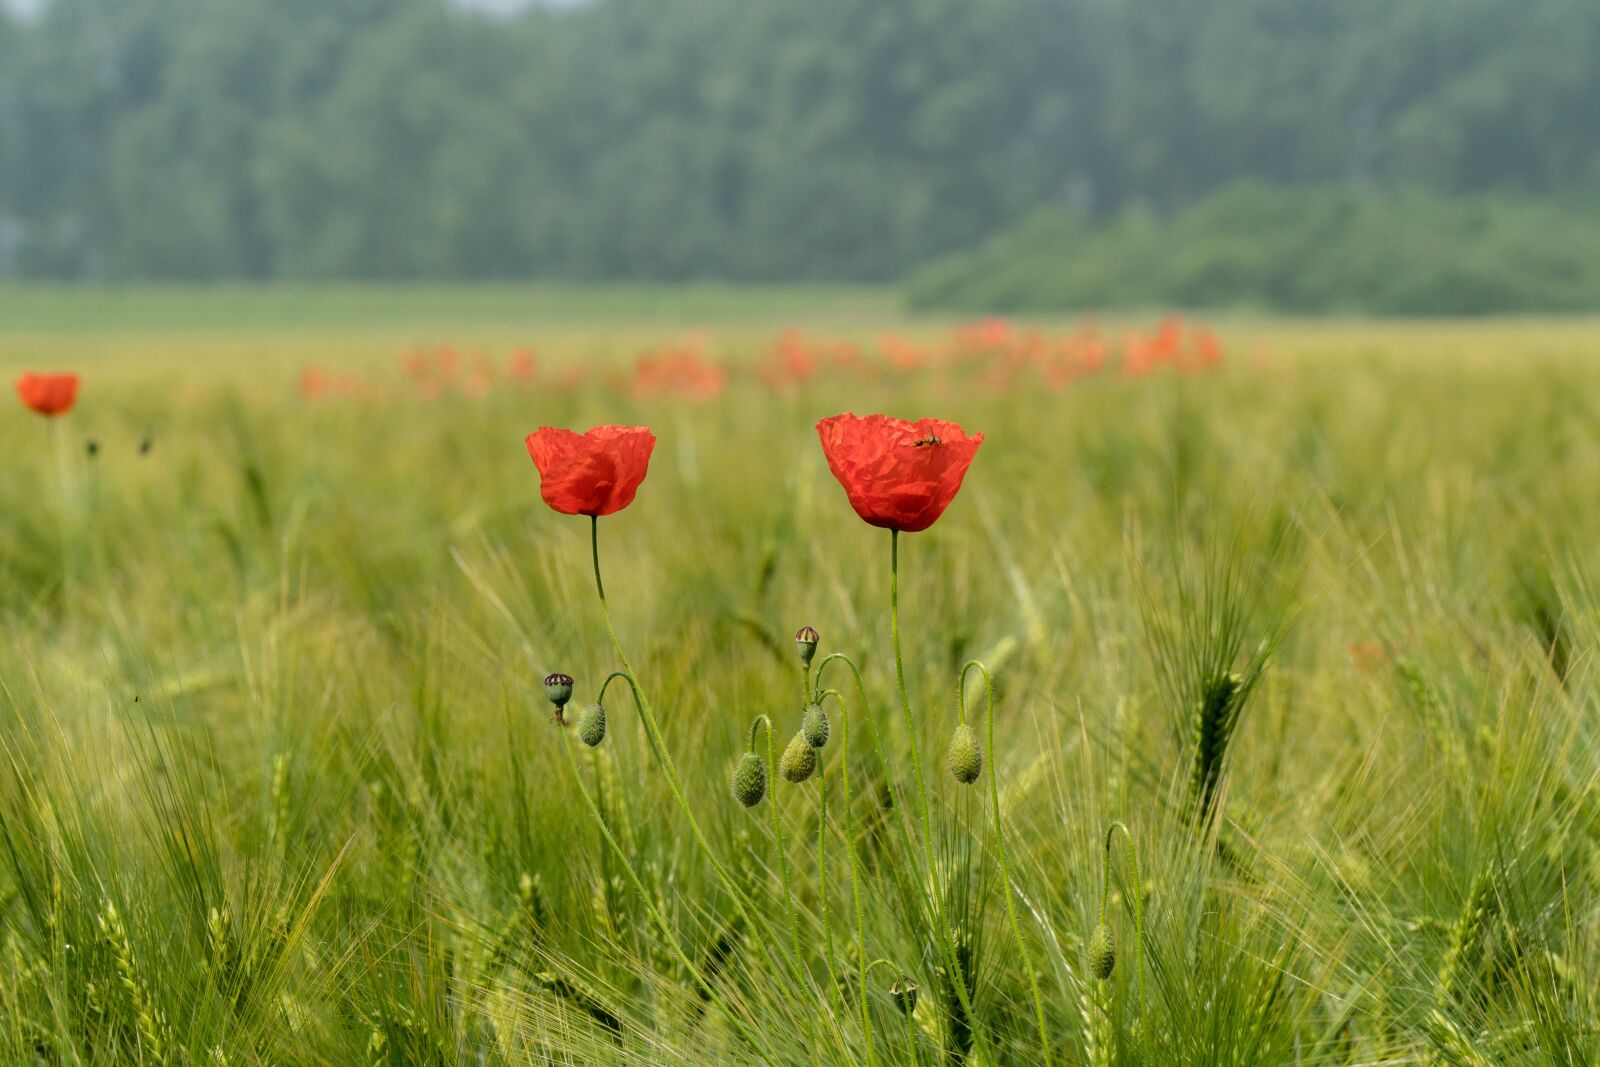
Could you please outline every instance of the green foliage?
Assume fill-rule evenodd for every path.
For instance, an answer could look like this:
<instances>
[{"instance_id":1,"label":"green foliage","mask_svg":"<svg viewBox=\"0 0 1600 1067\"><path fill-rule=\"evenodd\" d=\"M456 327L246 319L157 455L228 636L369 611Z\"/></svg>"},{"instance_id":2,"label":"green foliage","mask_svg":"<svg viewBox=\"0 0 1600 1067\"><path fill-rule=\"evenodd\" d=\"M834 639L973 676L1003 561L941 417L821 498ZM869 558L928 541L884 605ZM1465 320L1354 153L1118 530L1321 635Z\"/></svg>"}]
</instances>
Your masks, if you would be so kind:
<instances>
[{"instance_id":1,"label":"green foliage","mask_svg":"<svg viewBox=\"0 0 1600 1067\"><path fill-rule=\"evenodd\" d=\"M0 5L0 274L72 278L593 278L890 279L933 257L969 247L1038 210L1067 206L1104 218L1135 202L1171 212L1242 176L1280 183L1374 183L1455 193L1494 188L1539 193L1591 186L1600 176L1592 109L1600 94L1600 9L1588 0L1228 0L1176 7L1162 0L810 0L802 5L735 0L605 0L488 14L442 0L44 0L39 15L21 18Z\"/></svg>"},{"instance_id":2,"label":"green foliage","mask_svg":"<svg viewBox=\"0 0 1600 1067\"><path fill-rule=\"evenodd\" d=\"M915 275L908 288L913 306L980 312L1054 311L1114 307L1243 307L1317 313L1354 311L1386 315L1456 315L1501 312L1567 312L1600 309L1600 201L1534 201L1503 194L1448 198L1417 192L1389 196L1348 189L1290 189L1240 182L1163 219L1135 207L1101 223L1050 210L971 251L937 262Z\"/></svg>"}]
</instances>

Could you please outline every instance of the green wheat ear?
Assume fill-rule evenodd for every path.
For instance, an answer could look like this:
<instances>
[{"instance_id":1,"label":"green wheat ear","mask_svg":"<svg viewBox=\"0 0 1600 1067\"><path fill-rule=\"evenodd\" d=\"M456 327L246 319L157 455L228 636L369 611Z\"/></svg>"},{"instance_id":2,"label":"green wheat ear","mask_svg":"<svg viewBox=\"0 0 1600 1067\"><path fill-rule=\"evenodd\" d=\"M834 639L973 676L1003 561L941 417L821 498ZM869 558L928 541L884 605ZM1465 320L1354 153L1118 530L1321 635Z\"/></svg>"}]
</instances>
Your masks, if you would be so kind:
<instances>
[{"instance_id":1,"label":"green wheat ear","mask_svg":"<svg viewBox=\"0 0 1600 1067\"><path fill-rule=\"evenodd\" d=\"M1092 934L1087 947L1087 954L1091 972L1095 978L1104 981L1113 974L1116 956L1114 935L1109 924L1102 922L1097 925Z\"/></svg>"},{"instance_id":2,"label":"green wheat ear","mask_svg":"<svg viewBox=\"0 0 1600 1067\"><path fill-rule=\"evenodd\" d=\"M809 742L804 731L796 733L787 746L779 762L779 771L787 781L798 784L808 780L815 771L817 764L816 751Z\"/></svg>"},{"instance_id":3,"label":"green wheat ear","mask_svg":"<svg viewBox=\"0 0 1600 1067\"><path fill-rule=\"evenodd\" d=\"M825 748L830 736L830 722L825 710L818 703L806 706L803 718L801 731L810 746L817 749Z\"/></svg>"},{"instance_id":4,"label":"green wheat ear","mask_svg":"<svg viewBox=\"0 0 1600 1067\"><path fill-rule=\"evenodd\" d=\"M753 807L761 802L767 789L767 773L765 765L755 753L747 752L741 756L736 766L731 779L731 790L733 797L746 807Z\"/></svg>"},{"instance_id":5,"label":"green wheat ear","mask_svg":"<svg viewBox=\"0 0 1600 1067\"><path fill-rule=\"evenodd\" d=\"M1195 731L1195 750L1190 783L1190 796L1197 821L1203 824L1210 817L1228 748L1241 702L1238 698L1243 684L1241 674L1228 672L1215 675L1205 682L1196 706Z\"/></svg>"},{"instance_id":6,"label":"green wheat ear","mask_svg":"<svg viewBox=\"0 0 1600 1067\"><path fill-rule=\"evenodd\" d=\"M605 708L599 702L586 706L580 716L578 724L578 736L583 743L590 747L596 747L604 740L607 730L607 720Z\"/></svg>"},{"instance_id":7,"label":"green wheat ear","mask_svg":"<svg viewBox=\"0 0 1600 1067\"><path fill-rule=\"evenodd\" d=\"M953 777L962 784L972 784L981 776L983 764L983 756L976 732L965 722L956 727L946 753L947 765Z\"/></svg>"}]
</instances>

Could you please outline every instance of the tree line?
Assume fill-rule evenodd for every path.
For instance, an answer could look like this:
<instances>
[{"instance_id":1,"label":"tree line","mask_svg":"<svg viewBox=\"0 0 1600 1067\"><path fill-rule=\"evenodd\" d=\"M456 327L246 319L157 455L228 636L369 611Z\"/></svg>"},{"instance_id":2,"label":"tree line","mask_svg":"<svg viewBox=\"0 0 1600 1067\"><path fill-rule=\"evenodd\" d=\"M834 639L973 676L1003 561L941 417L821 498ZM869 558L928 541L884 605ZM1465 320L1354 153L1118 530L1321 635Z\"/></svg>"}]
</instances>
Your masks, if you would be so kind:
<instances>
[{"instance_id":1,"label":"tree line","mask_svg":"<svg viewBox=\"0 0 1600 1067\"><path fill-rule=\"evenodd\" d=\"M1130 211L1179 212L1243 177L1283 186L1420 189L1444 195L1500 190L1535 199L1599 181L1600 5L1590 0L842 0L613 0L488 14L433 0L47 0L37 11L0 13L0 275L77 279L460 278L876 280L895 278L1048 209L1108 220Z\"/></svg>"}]
</instances>

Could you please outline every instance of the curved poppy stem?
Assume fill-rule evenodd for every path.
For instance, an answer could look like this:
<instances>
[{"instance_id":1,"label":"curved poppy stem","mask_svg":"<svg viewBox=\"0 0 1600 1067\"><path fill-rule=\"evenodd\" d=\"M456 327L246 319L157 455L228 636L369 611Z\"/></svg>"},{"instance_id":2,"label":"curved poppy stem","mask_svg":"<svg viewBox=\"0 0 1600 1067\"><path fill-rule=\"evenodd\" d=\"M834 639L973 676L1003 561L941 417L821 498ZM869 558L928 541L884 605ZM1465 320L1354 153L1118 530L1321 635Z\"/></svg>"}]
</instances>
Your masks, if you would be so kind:
<instances>
[{"instance_id":1,"label":"curved poppy stem","mask_svg":"<svg viewBox=\"0 0 1600 1067\"><path fill-rule=\"evenodd\" d=\"M1101 913L1100 922L1105 923L1109 888L1109 876L1113 838L1120 830L1124 843L1124 854L1131 869L1132 879L1131 889L1135 921L1135 964L1141 1009L1140 1026L1140 1040L1142 1045L1148 1022L1143 962L1144 952L1144 910L1143 887L1136 853L1133 847L1131 833L1125 823L1117 820L1109 826L1105 837Z\"/></svg>"},{"instance_id":2,"label":"curved poppy stem","mask_svg":"<svg viewBox=\"0 0 1600 1067\"><path fill-rule=\"evenodd\" d=\"M798 913L793 892L786 847L781 830L781 817L779 808L778 769L773 726L769 716L760 713L752 723L749 740L750 751L755 752L757 730L764 726L766 737L766 759L770 796L769 810L772 836L778 856L785 907L791 931L792 948L796 958L800 958L800 938Z\"/></svg>"},{"instance_id":3,"label":"curved poppy stem","mask_svg":"<svg viewBox=\"0 0 1600 1067\"><path fill-rule=\"evenodd\" d=\"M873 1067L875 1059L865 977L869 971L864 926L864 917L859 881L858 859L856 850L850 789L849 756L850 723L848 704L838 691L830 689L816 694L817 704L832 696L840 708L841 768L843 814L851 885L851 894L855 925L857 954L861 974L859 994L859 1014L866 1046L866 1060L868 1067ZM819 831L819 865L821 864L822 850ZM829 944L830 961L832 956L831 933Z\"/></svg>"},{"instance_id":4,"label":"curved poppy stem","mask_svg":"<svg viewBox=\"0 0 1600 1067\"><path fill-rule=\"evenodd\" d=\"M561 747L576 787L604 839L613 850L643 903L651 920L656 924L672 952L705 996L720 1003L738 1033L756 1050L762 1048L756 1036L689 958L682 948L677 937L656 905L655 899L646 889L626 852L614 836L597 803L586 788L573 751L570 732L563 730ZM770 1056L757 1053L770 1062Z\"/></svg>"},{"instance_id":5,"label":"curved poppy stem","mask_svg":"<svg viewBox=\"0 0 1600 1067\"><path fill-rule=\"evenodd\" d=\"M973 1027L974 1036L984 1043L981 1024L975 1013L944 906L931 847L931 811L916 740L917 728L906 685L899 622L898 566L899 554L898 547L899 529L891 529L891 633L898 691L906 724L910 752L919 799L923 832L922 847L932 890L931 897L938 929L952 982L962 1008Z\"/></svg>"},{"instance_id":6,"label":"curved poppy stem","mask_svg":"<svg viewBox=\"0 0 1600 1067\"><path fill-rule=\"evenodd\" d=\"M662 769L675 800L685 817L697 846L706 857L742 919L753 930L756 926L741 889L712 849L689 804L679 776L667 750L657 721L618 638L606 598L601 571L598 544L598 516L591 516L591 543L594 574L598 596L609 637L623 669L623 675L629 683L653 755ZM765 938L758 938L774 969L778 969L770 944ZM790 969L797 974L803 973L798 955L790 957Z\"/></svg>"},{"instance_id":7,"label":"curved poppy stem","mask_svg":"<svg viewBox=\"0 0 1600 1067\"><path fill-rule=\"evenodd\" d=\"M1026 971L1034 1005L1037 1026L1045 1063L1048 1067L1053 1061L1044 1008L1036 971L1022 934L1015 906L1013 884L1009 871L1005 847L1000 800L995 770L994 713L994 696L991 676L986 666L978 660L968 660L962 667L958 677L957 692L960 723L966 723L965 680L970 669L978 669L984 681L986 712L986 734L985 743L989 756L989 778L997 861L1004 886L1007 915L1021 964Z\"/></svg>"}]
</instances>

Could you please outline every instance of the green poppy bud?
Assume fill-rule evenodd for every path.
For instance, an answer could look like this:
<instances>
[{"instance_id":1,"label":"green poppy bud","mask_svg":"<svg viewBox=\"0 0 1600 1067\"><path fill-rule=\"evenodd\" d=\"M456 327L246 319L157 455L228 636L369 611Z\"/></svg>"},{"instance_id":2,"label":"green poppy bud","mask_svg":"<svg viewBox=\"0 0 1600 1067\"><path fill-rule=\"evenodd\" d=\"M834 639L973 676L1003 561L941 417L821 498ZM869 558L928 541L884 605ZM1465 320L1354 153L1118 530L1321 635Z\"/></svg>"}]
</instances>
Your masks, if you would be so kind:
<instances>
[{"instance_id":1,"label":"green poppy bud","mask_svg":"<svg viewBox=\"0 0 1600 1067\"><path fill-rule=\"evenodd\" d=\"M947 751L947 764L951 773L956 780L964 784L970 784L976 781L982 773L983 758L977 735L970 725L963 723L957 726Z\"/></svg>"},{"instance_id":2,"label":"green poppy bud","mask_svg":"<svg viewBox=\"0 0 1600 1067\"><path fill-rule=\"evenodd\" d=\"M914 1013L917 1003L919 987L917 983L906 976L902 975L891 987L889 991L896 1005L905 1016L909 1017Z\"/></svg>"},{"instance_id":3,"label":"green poppy bud","mask_svg":"<svg viewBox=\"0 0 1600 1067\"><path fill-rule=\"evenodd\" d=\"M815 751L803 731L796 733L786 748L779 762L780 773L787 781L799 784L810 778L818 765Z\"/></svg>"},{"instance_id":4,"label":"green poppy bud","mask_svg":"<svg viewBox=\"0 0 1600 1067\"><path fill-rule=\"evenodd\" d=\"M547 696L555 708L555 721L559 724L565 725L564 708L571 698L573 691L574 681L571 676L558 672L547 674L543 680Z\"/></svg>"},{"instance_id":5,"label":"green poppy bud","mask_svg":"<svg viewBox=\"0 0 1600 1067\"><path fill-rule=\"evenodd\" d=\"M761 802L765 794L767 786L767 769L761 759L754 752L747 752L741 757L736 766L731 779L731 790L733 797L746 807L753 807Z\"/></svg>"},{"instance_id":6,"label":"green poppy bud","mask_svg":"<svg viewBox=\"0 0 1600 1067\"><path fill-rule=\"evenodd\" d=\"M819 634L815 629L808 625L800 628L795 635L796 646L803 664L808 668L811 664L819 643Z\"/></svg>"},{"instance_id":7,"label":"green poppy bud","mask_svg":"<svg viewBox=\"0 0 1600 1067\"><path fill-rule=\"evenodd\" d=\"M1113 972L1115 963L1115 943L1113 934L1109 925L1102 922L1093 931L1087 947L1088 959L1091 971L1096 979L1107 980Z\"/></svg>"},{"instance_id":8,"label":"green poppy bud","mask_svg":"<svg viewBox=\"0 0 1600 1067\"><path fill-rule=\"evenodd\" d=\"M600 703L594 703L585 707L578 720L578 736L583 743L590 747L596 747L605 739L607 728L606 711Z\"/></svg>"},{"instance_id":9,"label":"green poppy bud","mask_svg":"<svg viewBox=\"0 0 1600 1067\"><path fill-rule=\"evenodd\" d=\"M824 748L830 738L830 722L825 710L818 703L806 706L802 722L802 732L810 746L817 749Z\"/></svg>"}]
</instances>

